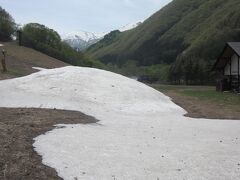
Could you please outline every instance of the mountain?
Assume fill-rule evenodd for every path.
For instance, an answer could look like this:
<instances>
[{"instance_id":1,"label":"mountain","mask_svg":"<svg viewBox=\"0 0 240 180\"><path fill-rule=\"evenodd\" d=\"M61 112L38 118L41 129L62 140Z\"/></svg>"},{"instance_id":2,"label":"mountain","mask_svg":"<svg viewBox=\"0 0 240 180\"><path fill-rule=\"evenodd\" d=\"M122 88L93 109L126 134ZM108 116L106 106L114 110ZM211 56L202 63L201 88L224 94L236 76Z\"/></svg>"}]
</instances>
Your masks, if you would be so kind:
<instances>
[{"instance_id":1,"label":"mountain","mask_svg":"<svg viewBox=\"0 0 240 180\"><path fill-rule=\"evenodd\" d=\"M101 33L95 33L83 31L77 31L79 32L74 32L64 35L62 35L62 39L72 47L77 50L80 51L87 49L90 46L96 43L102 39L103 39L106 34L109 34L105 32ZM137 27L137 26L141 24L141 22L137 22L139 23L131 23L124 26L120 28L119 27L119 31L123 32Z\"/></svg>"},{"instance_id":2,"label":"mountain","mask_svg":"<svg viewBox=\"0 0 240 180\"><path fill-rule=\"evenodd\" d=\"M118 29L121 33L122 32L130 30L135 28L139 26L142 22L138 22L136 23L130 23Z\"/></svg>"},{"instance_id":3,"label":"mountain","mask_svg":"<svg viewBox=\"0 0 240 180\"><path fill-rule=\"evenodd\" d=\"M106 33L94 33L83 31L79 31L77 32L73 32L62 36L62 39L72 47L77 50L80 51L84 50L93 44L97 43L99 40L103 38Z\"/></svg>"},{"instance_id":4,"label":"mountain","mask_svg":"<svg viewBox=\"0 0 240 180\"><path fill-rule=\"evenodd\" d=\"M174 0L156 13L133 30L119 33L106 41L104 39L89 48L87 52L91 57L99 59L106 64L110 63L121 67L130 60L137 62L138 66L148 66L166 64L170 66L168 69L169 78L173 80L184 80L188 81L189 78L201 78L205 75L204 79L208 80L210 76L208 74L211 67L222 50L227 41L240 41L240 0ZM196 74L195 70L199 71Z\"/></svg>"}]
</instances>

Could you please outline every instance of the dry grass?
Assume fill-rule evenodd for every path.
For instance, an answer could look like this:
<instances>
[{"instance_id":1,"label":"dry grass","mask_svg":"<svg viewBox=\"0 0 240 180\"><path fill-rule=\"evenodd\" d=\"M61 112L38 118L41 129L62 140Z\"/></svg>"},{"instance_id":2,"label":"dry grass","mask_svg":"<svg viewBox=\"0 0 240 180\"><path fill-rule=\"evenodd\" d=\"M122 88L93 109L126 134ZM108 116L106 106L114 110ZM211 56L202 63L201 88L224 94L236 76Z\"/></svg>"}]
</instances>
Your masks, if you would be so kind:
<instances>
[{"instance_id":1,"label":"dry grass","mask_svg":"<svg viewBox=\"0 0 240 180\"><path fill-rule=\"evenodd\" d=\"M4 47L0 47L0 49L4 48L7 52L6 61L8 71L6 73L2 73L1 65L0 68L0 80L23 76L28 75L32 73L38 71L32 68L33 67L52 68L56 68L61 67L69 65L68 64L39 52L29 48L17 46L15 43L6 43L5 42ZM2 58L2 54L0 54L0 58Z\"/></svg>"},{"instance_id":2,"label":"dry grass","mask_svg":"<svg viewBox=\"0 0 240 180\"><path fill-rule=\"evenodd\" d=\"M223 93L219 92L216 92L215 87L203 86L190 86L168 85L164 85L156 84L151 86L162 92L173 99L174 102L184 108L188 113L186 116L197 118L220 119L235 119L240 120L240 95L228 92Z\"/></svg>"}]
</instances>

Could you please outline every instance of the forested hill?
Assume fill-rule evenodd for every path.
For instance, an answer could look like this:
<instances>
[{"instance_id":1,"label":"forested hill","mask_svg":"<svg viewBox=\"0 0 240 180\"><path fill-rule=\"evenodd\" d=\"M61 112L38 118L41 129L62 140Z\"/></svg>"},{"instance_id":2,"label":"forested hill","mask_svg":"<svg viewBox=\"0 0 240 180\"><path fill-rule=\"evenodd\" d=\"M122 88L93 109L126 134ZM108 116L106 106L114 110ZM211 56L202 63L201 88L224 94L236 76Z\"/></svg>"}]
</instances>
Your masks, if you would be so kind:
<instances>
[{"instance_id":1,"label":"forested hill","mask_svg":"<svg viewBox=\"0 0 240 180\"><path fill-rule=\"evenodd\" d=\"M135 62L139 66L148 66L159 65L165 66L169 67L164 69L166 77L171 80L200 81L205 81L209 79L209 75L205 76L208 72L227 41L240 41L240 0L174 0L169 4L160 10L135 29L122 33L114 33L88 49L88 53L92 57L97 58L106 64L113 64L121 67L130 60Z\"/></svg>"}]
</instances>

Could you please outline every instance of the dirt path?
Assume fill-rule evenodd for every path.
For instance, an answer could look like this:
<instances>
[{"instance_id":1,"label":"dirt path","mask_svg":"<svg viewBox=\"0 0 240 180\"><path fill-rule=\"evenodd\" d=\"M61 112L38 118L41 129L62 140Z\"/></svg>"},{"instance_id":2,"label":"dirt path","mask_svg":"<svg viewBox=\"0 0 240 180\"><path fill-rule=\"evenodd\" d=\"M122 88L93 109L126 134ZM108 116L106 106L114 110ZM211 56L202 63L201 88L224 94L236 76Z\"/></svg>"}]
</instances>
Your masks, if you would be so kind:
<instances>
[{"instance_id":1,"label":"dirt path","mask_svg":"<svg viewBox=\"0 0 240 180\"><path fill-rule=\"evenodd\" d=\"M185 115L188 117L198 118L217 119L233 119L240 120L240 108L235 106L229 106L231 105L226 106L224 103L220 103L209 101L201 101L197 98L185 96L172 91L167 91L169 92L164 92L164 94L172 98L173 102L177 104L183 108L189 113Z\"/></svg>"},{"instance_id":2,"label":"dirt path","mask_svg":"<svg viewBox=\"0 0 240 180\"><path fill-rule=\"evenodd\" d=\"M55 170L42 164L41 162L42 160L40 156L34 151L32 146L33 142L33 138L50 130L54 128L53 125L58 124L84 123L82 124L90 123L94 123L98 121L92 117L90 117L78 112L56 110L36 109L28 109L20 108L16 109L8 108L0 108L0 175L0 179L7 180L16 180L14 179L23 180L43 180L47 179L49 180L62 179L57 176L57 174Z\"/></svg>"}]
</instances>

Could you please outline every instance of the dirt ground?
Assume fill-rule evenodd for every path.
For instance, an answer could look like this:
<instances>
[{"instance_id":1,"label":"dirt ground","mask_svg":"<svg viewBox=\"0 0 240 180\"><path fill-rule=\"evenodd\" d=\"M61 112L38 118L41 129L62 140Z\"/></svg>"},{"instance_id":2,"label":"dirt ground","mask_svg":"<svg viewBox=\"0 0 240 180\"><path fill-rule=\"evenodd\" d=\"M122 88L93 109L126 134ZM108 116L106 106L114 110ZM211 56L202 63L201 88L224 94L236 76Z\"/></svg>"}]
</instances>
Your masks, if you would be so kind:
<instances>
[{"instance_id":1,"label":"dirt ground","mask_svg":"<svg viewBox=\"0 0 240 180\"><path fill-rule=\"evenodd\" d=\"M0 52L2 48L3 49L6 50L6 60L7 72L3 74L1 64L0 65L0 80L8 79L18 77L25 76L38 71L38 70L31 68L34 67L39 67L46 68L48 69L61 67L68 66L68 64L37 51L30 48L25 47L16 45L14 42L10 42L12 43L2 43L5 45L2 47L0 47ZM3 57L1 51L0 53L0 61Z\"/></svg>"},{"instance_id":2,"label":"dirt ground","mask_svg":"<svg viewBox=\"0 0 240 180\"><path fill-rule=\"evenodd\" d=\"M57 110L39 109L10 108L0 108L0 179L3 180L51 180L62 179L57 176L57 174L55 170L42 164L42 160L40 156L33 150L32 144L34 143L33 138L34 138L54 128L53 126L57 124L69 124L84 123L82 124L90 123L94 123L98 121L92 117L87 116L79 112Z\"/></svg>"},{"instance_id":3,"label":"dirt ground","mask_svg":"<svg viewBox=\"0 0 240 180\"><path fill-rule=\"evenodd\" d=\"M197 98L185 96L177 93L173 91L168 91L163 93L170 97L171 97L174 103L175 103L186 110L188 112L185 116L189 117L198 118L217 119L227 119L240 120L240 107L232 106L226 106L226 104L209 101L201 101Z\"/></svg>"}]
</instances>

